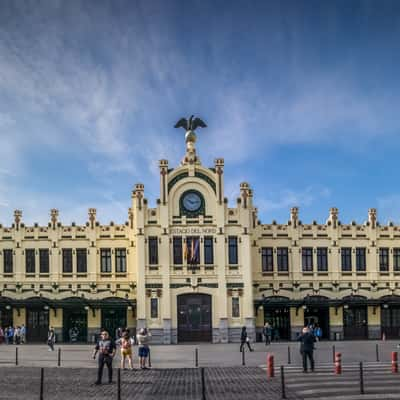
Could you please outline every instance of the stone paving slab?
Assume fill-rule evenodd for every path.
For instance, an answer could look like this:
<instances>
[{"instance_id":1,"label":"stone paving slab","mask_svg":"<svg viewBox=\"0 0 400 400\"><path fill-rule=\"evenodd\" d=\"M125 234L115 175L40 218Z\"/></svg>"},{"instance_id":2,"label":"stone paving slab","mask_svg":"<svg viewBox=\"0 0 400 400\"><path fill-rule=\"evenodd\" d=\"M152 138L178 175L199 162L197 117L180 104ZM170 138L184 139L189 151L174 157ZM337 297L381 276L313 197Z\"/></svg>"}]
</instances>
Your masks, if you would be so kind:
<instances>
[{"instance_id":1,"label":"stone paving slab","mask_svg":"<svg viewBox=\"0 0 400 400\"><path fill-rule=\"evenodd\" d=\"M121 400L192 400L202 400L201 370L194 368L184 368L182 369L157 369L126 371L121 371ZM263 370L256 367L223 367L219 368L205 368L205 388L206 400L255 400L262 399L277 400L281 398L279 378L268 380ZM44 368L45 379L43 400L65 400L80 399L84 400L103 399L111 400L117 398L117 385L104 384L100 386L93 385L96 378L96 371L89 368ZM39 399L40 387L40 368L18 367L7 368L0 368L0 400L22 400ZM301 400L302 398L288 391L286 396L290 400ZM114 380L117 381L117 371L114 369ZM103 377L106 378L106 370Z\"/></svg>"}]
</instances>

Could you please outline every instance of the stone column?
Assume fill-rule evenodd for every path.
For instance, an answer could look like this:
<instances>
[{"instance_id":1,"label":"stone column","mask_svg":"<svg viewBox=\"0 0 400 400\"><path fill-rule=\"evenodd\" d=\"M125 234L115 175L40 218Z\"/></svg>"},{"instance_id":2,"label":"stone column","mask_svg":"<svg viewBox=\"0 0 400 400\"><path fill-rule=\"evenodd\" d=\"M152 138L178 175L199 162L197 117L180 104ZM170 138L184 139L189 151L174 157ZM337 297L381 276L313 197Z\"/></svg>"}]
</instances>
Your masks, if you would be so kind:
<instances>
[{"instance_id":1,"label":"stone column","mask_svg":"<svg viewBox=\"0 0 400 400\"><path fill-rule=\"evenodd\" d=\"M304 326L304 310L301 306L299 307L290 307L290 322L291 332L290 334L291 340L296 340L298 335L302 333L302 329Z\"/></svg>"},{"instance_id":2,"label":"stone column","mask_svg":"<svg viewBox=\"0 0 400 400\"><path fill-rule=\"evenodd\" d=\"M367 319L368 323L368 339L380 339L381 337L381 310L380 306L368 306L368 315Z\"/></svg>"},{"instance_id":3,"label":"stone column","mask_svg":"<svg viewBox=\"0 0 400 400\"><path fill-rule=\"evenodd\" d=\"M341 306L339 307L330 307L329 310L330 332L330 340L335 340L336 336L336 334L339 334L340 340L343 340L344 336L343 327L343 307Z\"/></svg>"}]
</instances>

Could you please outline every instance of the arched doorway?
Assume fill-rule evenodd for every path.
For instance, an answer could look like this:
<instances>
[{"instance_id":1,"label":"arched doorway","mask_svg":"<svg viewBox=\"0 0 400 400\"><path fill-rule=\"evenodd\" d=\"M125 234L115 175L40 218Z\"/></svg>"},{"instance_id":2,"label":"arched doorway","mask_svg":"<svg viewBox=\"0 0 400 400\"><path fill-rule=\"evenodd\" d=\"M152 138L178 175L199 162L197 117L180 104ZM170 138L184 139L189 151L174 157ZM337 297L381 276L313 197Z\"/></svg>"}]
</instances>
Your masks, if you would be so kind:
<instances>
[{"instance_id":1,"label":"arched doorway","mask_svg":"<svg viewBox=\"0 0 400 400\"><path fill-rule=\"evenodd\" d=\"M203 294L184 294L182 295L178 295L177 299L178 331L178 342L194 342L203 341L212 342L212 314L211 295Z\"/></svg>"}]
</instances>

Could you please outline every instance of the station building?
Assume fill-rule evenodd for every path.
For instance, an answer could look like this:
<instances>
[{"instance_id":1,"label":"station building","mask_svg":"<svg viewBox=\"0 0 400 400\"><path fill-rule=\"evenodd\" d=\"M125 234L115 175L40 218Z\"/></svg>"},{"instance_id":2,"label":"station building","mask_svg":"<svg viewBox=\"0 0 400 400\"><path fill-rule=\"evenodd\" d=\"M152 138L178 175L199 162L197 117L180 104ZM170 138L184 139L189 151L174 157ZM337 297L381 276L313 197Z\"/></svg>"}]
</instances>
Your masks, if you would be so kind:
<instances>
[{"instance_id":1,"label":"station building","mask_svg":"<svg viewBox=\"0 0 400 400\"><path fill-rule=\"evenodd\" d=\"M118 327L127 327L132 331L145 326L151 330L154 343L180 343L189 341L222 343L239 341L241 326L246 326L250 336L259 340L264 322L269 321L275 329L275 337L284 340L294 340L304 324L319 324L326 339L369 339L398 337L400 329L400 226L378 224L376 209L370 209L366 223L341 224L338 209L332 208L325 224L302 224L297 207L291 208L289 222L264 224L259 221L250 184L240 183L240 195L231 209L224 194L224 160L218 157L211 168L202 165L195 149L196 135L190 131L186 135L186 154L178 168L170 168L167 159L159 162L160 194L155 208L149 208L143 184L136 184L133 188L127 223L102 225L97 219L96 209L88 209L88 221L83 225L64 225L60 220L58 210L52 208L48 225L25 226L20 210L14 212L14 222L11 227L0 226L0 326L26 324L28 342L45 341L49 325L54 327L59 341L91 342L102 327L114 334Z\"/></svg>"}]
</instances>

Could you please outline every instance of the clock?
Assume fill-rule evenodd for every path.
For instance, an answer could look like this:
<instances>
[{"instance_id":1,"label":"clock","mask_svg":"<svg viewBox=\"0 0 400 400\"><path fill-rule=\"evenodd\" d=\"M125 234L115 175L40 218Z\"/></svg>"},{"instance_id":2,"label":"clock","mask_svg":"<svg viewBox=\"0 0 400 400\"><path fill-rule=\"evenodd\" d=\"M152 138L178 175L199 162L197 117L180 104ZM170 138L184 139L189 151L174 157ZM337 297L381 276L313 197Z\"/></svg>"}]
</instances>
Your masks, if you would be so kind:
<instances>
[{"instance_id":1,"label":"clock","mask_svg":"<svg viewBox=\"0 0 400 400\"><path fill-rule=\"evenodd\" d=\"M192 191L184 194L182 198L182 204L185 210L191 212L195 212L199 210L201 208L202 204L202 200L201 195L196 192Z\"/></svg>"}]
</instances>

